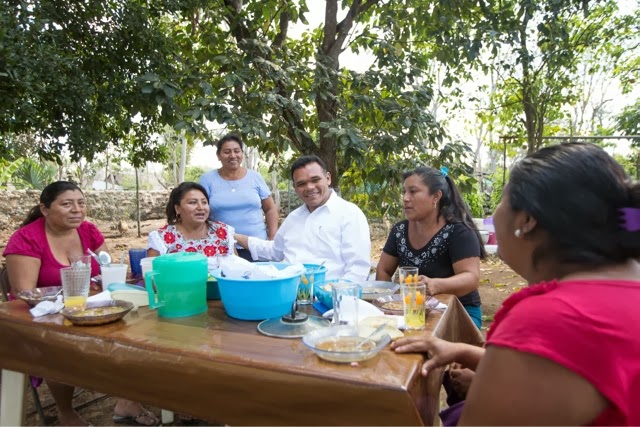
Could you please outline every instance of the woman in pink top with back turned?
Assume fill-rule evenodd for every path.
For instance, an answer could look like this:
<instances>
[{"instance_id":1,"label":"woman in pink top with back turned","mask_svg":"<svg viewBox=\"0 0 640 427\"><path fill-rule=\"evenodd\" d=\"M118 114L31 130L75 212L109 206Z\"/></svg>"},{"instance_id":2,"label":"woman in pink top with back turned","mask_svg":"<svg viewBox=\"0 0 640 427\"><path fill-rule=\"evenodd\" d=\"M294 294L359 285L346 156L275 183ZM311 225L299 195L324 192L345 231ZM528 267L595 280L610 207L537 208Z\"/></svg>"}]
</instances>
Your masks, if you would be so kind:
<instances>
[{"instance_id":1,"label":"woman in pink top with back turned","mask_svg":"<svg viewBox=\"0 0 640 427\"><path fill-rule=\"evenodd\" d=\"M499 256L531 285L506 299L488 333L485 349L423 336L402 338L391 345L396 352L424 352L431 356L423 365L423 376L432 368L456 362L476 372L462 409L459 425L640 425L640 234L640 184L629 179L622 167L600 148L592 144L572 143L543 148L514 165L500 203L494 215Z\"/></svg>"},{"instance_id":2,"label":"woman in pink top with back turned","mask_svg":"<svg viewBox=\"0 0 640 427\"><path fill-rule=\"evenodd\" d=\"M64 181L57 181L44 188L40 196L40 203L32 209L19 229L12 234L3 254L6 258L6 266L12 293L39 287L61 286L60 268L69 266L69 256L86 254L87 248L97 252L107 249L104 237L94 224L86 221L86 202L83 192L75 183ZM56 403L60 425L88 425L75 411L72 404L74 386L47 380L47 384ZM161 422L154 414L148 411L139 403L119 398L114 409L113 422L143 425L157 425ZM99 274L99 265L92 259L92 276Z\"/></svg>"}]
</instances>

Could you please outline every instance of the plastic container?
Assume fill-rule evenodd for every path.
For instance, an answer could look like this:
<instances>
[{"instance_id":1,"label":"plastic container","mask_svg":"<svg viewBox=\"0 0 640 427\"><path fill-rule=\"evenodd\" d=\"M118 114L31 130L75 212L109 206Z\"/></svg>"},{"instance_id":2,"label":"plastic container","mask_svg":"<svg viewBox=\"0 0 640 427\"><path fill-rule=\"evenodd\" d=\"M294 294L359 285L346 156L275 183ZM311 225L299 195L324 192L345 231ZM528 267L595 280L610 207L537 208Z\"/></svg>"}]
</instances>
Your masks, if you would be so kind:
<instances>
[{"instance_id":1,"label":"plastic container","mask_svg":"<svg viewBox=\"0 0 640 427\"><path fill-rule=\"evenodd\" d=\"M211 274L217 281L221 299L227 314L232 317L241 320L261 320L279 317L291 312L296 295L301 275L297 274L289 277L256 280L228 278L222 277L220 270L215 270ZM284 263L255 263L265 265L272 265L281 270L292 264Z\"/></svg>"},{"instance_id":2,"label":"plastic container","mask_svg":"<svg viewBox=\"0 0 640 427\"><path fill-rule=\"evenodd\" d=\"M216 279L212 279L207 281L207 300L220 300L221 298L218 283Z\"/></svg>"},{"instance_id":3,"label":"plastic container","mask_svg":"<svg viewBox=\"0 0 640 427\"><path fill-rule=\"evenodd\" d=\"M315 281L314 294L318 300L320 302L329 309L333 308L332 290L324 289L327 285L337 283L351 283L351 281L343 279L332 279L327 279L321 282ZM362 288L360 288L359 298L362 298Z\"/></svg>"},{"instance_id":4,"label":"plastic container","mask_svg":"<svg viewBox=\"0 0 640 427\"><path fill-rule=\"evenodd\" d=\"M172 318L192 316L206 312L208 308L206 300L207 266L207 258L201 254L185 252L178 252L159 256L153 259L153 269L145 274L145 285L148 295L150 309L157 309L159 317Z\"/></svg>"}]
</instances>

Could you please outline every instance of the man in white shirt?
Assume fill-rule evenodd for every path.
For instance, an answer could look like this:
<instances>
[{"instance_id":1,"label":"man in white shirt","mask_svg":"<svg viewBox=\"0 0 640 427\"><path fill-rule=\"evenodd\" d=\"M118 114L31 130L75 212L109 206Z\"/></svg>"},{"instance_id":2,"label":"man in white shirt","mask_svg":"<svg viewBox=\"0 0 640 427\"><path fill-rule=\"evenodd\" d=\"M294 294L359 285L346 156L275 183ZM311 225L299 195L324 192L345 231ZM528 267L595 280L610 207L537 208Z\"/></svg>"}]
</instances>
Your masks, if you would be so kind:
<instances>
[{"instance_id":1,"label":"man in white shirt","mask_svg":"<svg viewBox=\"0 0 640 427\"><path fill-rule=\"evenodd\" d=\"M319 264L324 261L327 269L326 279L345 279L353 281L365 281L369 275L371 250L370 231L366 217L356 205L341 198L330 187L331 177L323 161L318 156L302 156L291 165L291 175L296 193L304 204L289 214L276 234L273 241L268 241L235 233L237 243L250 251L254 260L284 261L291 263L308 263Z\"/></svg>"}]
</instances>

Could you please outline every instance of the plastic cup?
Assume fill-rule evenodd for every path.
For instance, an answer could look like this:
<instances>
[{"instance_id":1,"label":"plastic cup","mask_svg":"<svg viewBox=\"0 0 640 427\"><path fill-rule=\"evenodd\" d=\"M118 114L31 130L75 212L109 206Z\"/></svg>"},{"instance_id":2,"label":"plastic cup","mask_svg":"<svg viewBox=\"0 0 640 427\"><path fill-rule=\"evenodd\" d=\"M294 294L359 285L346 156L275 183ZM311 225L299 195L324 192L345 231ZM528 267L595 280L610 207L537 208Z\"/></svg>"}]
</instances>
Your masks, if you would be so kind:
<instances>
[{"instance_id":1,"label":"plastic cup","mask_svg":"<svg viewBox=\"0 0 640 427\"><path fill-rule=\"evenodd\" d=\"M297 298L298 304L302 304L304 305L313 303L314 290L315 272L315 268L306 269L306 270L301 276L297 292Z\"/></svg>"},{"instance_id":2,"label":"plastic cup","mask_svg":"<svg viewBox=\"0 0 640 427\"><path fill-rule=\"evenodd\" d=\"M339 283L332 286L333 316L332 323L338 325L351 325L357 327L358 321L358 303L360 291L360 285L353 283Z\"/></svg>"},{"instance_id":3,"label":"plastic cup","mask_svg":"<svg viewBox=\"0 0 640 427\"><path fill-rule=\"evenodd\" d=\"M400 284L407 284L418 283L418 267L400 267L399 272L399 280Z\"/></svg>"},{"instance_id":4,"label":"plastic cup","mask_svg":"<svg viewBox=\"0 0 640 427\"><path fill-rule=\"evenodd\" d=\"M425 328L426 308L426 284L404 284L401 286L403 299L403 309L404 313L405 329L410 330L420 330Z\"/></svg>"},{"instance_id":5,"label":"plastic cup","mask_svg":"<svg viewBox=\"0 0 640 427\"><path fill-rule=\"evenodd\" d=\"M102 284L103 290L107 290L108 285L115 283L125 283L128 266L127 264L110 264L101 266L101 270Z\"/></svg>"},{"instance_id":6,"label":"plastic cup","mask_svg":"<svg viewBox=\"0 0 640 427\"><path fill-rule=\"evenodd\" d=\"M90 288L91 269L84 266L65 267L61 269L61 280L63 292L63 296L65 308L76 310L81 310L85 308Z\"/></svg>"},{"instance_id":7,"label":"plastic cup","mask_svg":"<svg viewBox=\"0 0 640 427\"><path fill-rule=\"evenodd\" d=\"M147 251L146 249L140 249L132 249L128 250L131 269L132 277L138 277L142 276L141 260L146 257Z\"/></svg>"},{"instance_id":8,"label":"plastic cup","mask_svg":"<svg viewBox=\"0 0 640 427\"><path fill-rule=\"evenodd\" d=\"M142 258L140 262L141 267L141 271L143 278L145 277L146 273L147 272L152 271L153 267L152 266L152 261L153 261L155 257L145 257L147 258Z\"/></svg>"}]
</instances>

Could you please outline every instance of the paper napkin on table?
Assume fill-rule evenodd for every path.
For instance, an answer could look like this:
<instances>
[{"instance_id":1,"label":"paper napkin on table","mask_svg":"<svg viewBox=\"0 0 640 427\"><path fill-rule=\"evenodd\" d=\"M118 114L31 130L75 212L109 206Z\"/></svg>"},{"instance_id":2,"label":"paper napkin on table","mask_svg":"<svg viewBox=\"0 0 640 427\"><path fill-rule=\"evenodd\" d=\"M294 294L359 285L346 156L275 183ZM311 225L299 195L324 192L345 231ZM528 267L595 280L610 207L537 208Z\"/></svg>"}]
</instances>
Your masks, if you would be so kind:
<instances>
[{"instance_id":1,"label":"paper napkin on table","mask_svg":"<svg viewBox=\"0 0 640 427\"><path fill-rule=\"evenodd\" d=\"M448 307L447 304L443 303L438 301L437 305L433 306L432 309L439 310L444 310Z\"/></svg>"},{"instance_id":2,"label":"paper napkin on table","mask_svg":"<svg viewBox=\"0 0 640 427\"><path fill-rule=\"evenodd\" d=\"M110 291L107 290L87 298L87 302L94 302L107 301L112 300Z\"/></svg>"},{"instance_id":3,"label":"paper napkin on table","mask_svg":"<svg viewBox=\"0 0 640 427\"><path fill-rule=\"evenodd\" d=\"M358 311L357 316L359 321L367 317L374 316L379 316L385 314L372 304L364 300L358 299ZM346 318L351 318L355 315L350 311L354 308L350 305L345 305L345 314ZM334 309L330 309L323 314L323 318L332 318Z\"/></svg>"},{"instance_id":4,"label":"paper napkin on table","mask_svg":"<svg viewBox=\"0 0 640 427\"><path fill-rule=\"evenodd\" d=\"M64 308L63 299L62 295L58 295L55 301L43 301L38 304L29 311L33 317L37 317L45 315L57 313Z\"/></svg>"}]
</instances>

